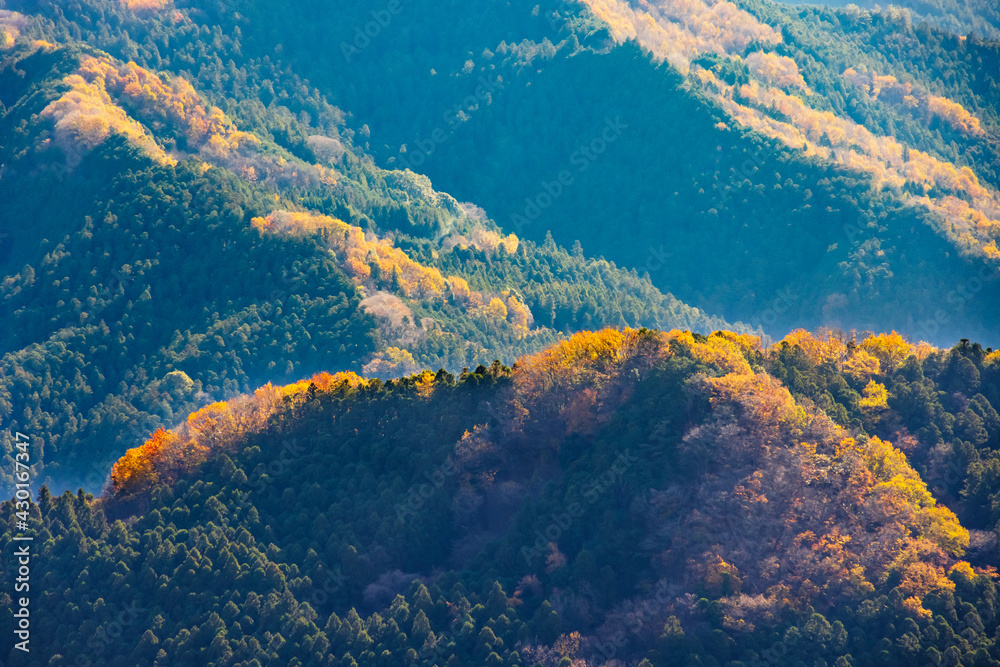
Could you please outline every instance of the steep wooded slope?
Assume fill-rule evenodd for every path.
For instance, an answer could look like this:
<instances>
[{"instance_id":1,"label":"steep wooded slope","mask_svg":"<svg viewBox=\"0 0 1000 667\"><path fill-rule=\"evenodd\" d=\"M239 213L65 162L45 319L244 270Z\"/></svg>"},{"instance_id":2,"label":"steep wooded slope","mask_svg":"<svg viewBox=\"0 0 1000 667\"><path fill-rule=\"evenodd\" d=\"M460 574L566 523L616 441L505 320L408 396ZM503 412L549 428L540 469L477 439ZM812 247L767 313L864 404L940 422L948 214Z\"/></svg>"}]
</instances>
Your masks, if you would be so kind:
<instances>
[{"instance_id":1,"label":"steep wooded slope","mask_svg":"<svg viewBox=\"0 0 1000 667\"><path fill-rule=\"evenodd\" d=\"M851 372L847 392L860 388L854 410L888 411L866 382L880 384L898 363L930 369L963 353L903 348L892 334L846 343L803 333L768 351L747 335L607 330L579 335L508 367L481 368L458 377L428 372L385 383L349 375L324 375L201 410L176 432L161 432L116 465L114 485L103 498L43 495L31 513L48 567L39 629L57 638L47 651L128 665L129 659L235 664L248 660L333 664L370 662L556 664L562 657L662 664L753 662L779 650L798 657L871 665L952 653L963 661L995 661L994 573L962 561L971 536L950 510L936 502L902 450L858 427L846 431L805 399L797 401L766 368L791 368L795 353L818 359L822 378L838 378L838 363ZM999 378L994 355L981 359L983 387L954 388L995 396ZM996 558L978 545L974 562ZM135 524L113 521L139 512Z\"/></svg>"}]
</instances>

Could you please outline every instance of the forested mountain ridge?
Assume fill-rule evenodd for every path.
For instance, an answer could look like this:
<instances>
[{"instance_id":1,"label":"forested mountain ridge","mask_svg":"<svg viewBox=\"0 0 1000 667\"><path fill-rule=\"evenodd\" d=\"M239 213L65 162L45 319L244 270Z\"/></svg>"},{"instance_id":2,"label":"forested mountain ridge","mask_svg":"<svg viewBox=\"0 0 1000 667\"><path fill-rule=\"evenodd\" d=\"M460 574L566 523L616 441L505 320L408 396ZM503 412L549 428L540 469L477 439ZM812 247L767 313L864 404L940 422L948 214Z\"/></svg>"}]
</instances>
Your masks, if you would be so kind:
<instances>
[{"instance_id":1,"label":"forested mountain ridge","mask_svg":"<svg viewBox=\"0 0 1000 667\"><path fill-rule=\"evenodd\" d=\"M578 334L509 368L497 364L457 376L427 372L384 383L349 374L325 375L201 410L175 432L161 431L116 464L113 484L102 497L42 494L32 513L49 573L39 601L49 657L79 655L108 664L200 662L204 664L376 664L617 664L733 664L781 659L859 665L948 660L980 665L1000 660L994 641L996 537L963 527L954 513L932 497L917 468L934 475L934 457L969 446L981 466L992 467L991 443L999 436L1000 356L971 344L944 350L909 345L894 333L855 339L798 332L768 349L745 334L605 330ZM971 501L980 476L962 493Z\"/></svg>"},{"instance_id":2,"label":"forested mountain ridge","mask_svg":"<svg viewBox=\"0 0 1000 667\"><path fill-rule=\"evenodd\" d=\"M37 434L32 455L37 482L99 490L114 460L158 426L170 426L199 407L257 386L327 369L390 376L426 366L456 370L533 351L576 329L607 325L685 326L706 332L729 325L664 294L636 274L548 242L539 245L500 233L478 208L433 190L425 176L377 168L337 130L338 112L324 107L325 133L305 131L279 109L258 110L260 123L292 123L303 143L291 151L276 145L270 133L248 132L207 100L185 79L119 61L84 45L59 46L21 38L7 50L0 72L4 249L8 273L1 286L5 316L0 341L0 411L7 439L16 431ZM318 227L270 231L256 223L276 216L338 225L337 239ZM10 466L0 476L9 484Z\"/></svg>"},{"instance_id":3,"label":"forested mountain ridge","mask_svg":"<svg viewBox=\"0 0 1000 667\"><path fill-rule=\"evenodd\" d=\"M14 555L31 533L30 603L20 600L15 557L0 572L0 618L14 628L14 609L31 607L32 653L11 649L16 635L0 632L0 663L15 665L482 665L510 667L1000 665L1000 340L1000 43L989 36L996 13L969 0L928 0L911 10L787 5L767 0L302 0L72 0L0 0L0 489L11 490L16 456L30 464L31 501L1 502L0 551Z\"/></svg>"},{"instance_id":4,"label":"forested mountain ridge","mask_svg":"<svg viewBox=\"0 0 1000 667\"><path fill-rule=\"evenodd\" d=\"M540 244L550 229L555 240L648 274L654 284L709 312L762 327L778 337L796 326L889 329L942 344L966 336L992 343L999 294L993 250L997 178L997 43L956 36L895 14L787 7L769 2L683 2L670 18L654 5L568 2L394 5L392 12L380 3L278 3L274 0L249 0L213 5L151 3L127 9L109 0L88 0L62 8L5 0L7 8L25 10L16 31L24 38L83 40L121 59L186 76L244 129L260 132L311 163L317 160L308 138L316 133L354 139L384 167L411 167L460 200L474 201L508 233ZM665 29L657 20L683 26L674 36L678 58L661 63L656 44ZM644 34L622 32L618 10L642 18ZM703 28L716 13L723 29L704 44ZM538 123L558 116L558 128Z\"/></svg>"},{"instance_id":5,"label":"forested mountain ridge","mask_svg":"<svg viewBox=\"0 0 1000 667\"><path fill-rule=\"evenodd\" d=\"M415 12L400 12L372 38L357 33L381 7L363 4L300 3L289 12L260 1L237 4L243 53L280 58L343 108L363 116L374 155L385 164L416 165L450 192L477 201L507 230L538 240L549 228L558 242L576 238L622 265L649 269L654 282L711 311L785 330L801 324L899 330L912 337L944 342L966 334L989 342L997 297L993 244L996 227L996 44L966 40L885 14L853 15L828 9L790 9L768 2L670 3L666 45L681 57L657 67L664 54L636 32L616 32L616 15L600 9L607 4L646 18L643 30L665 30L653 17L665 7L636 3L517 3L476 6L422 3ZM919 110L865 92L844 74L852 66L856 72L898 79ZM890 150L883 158L901 172L887 181L864 162L865 150ZM806 88L770 93L790 64ZM498 75L504 83L490 88L488 104L475 103L480 78ZM980 119L982 132L965 133L947 119L964 115ZM735 99L721 98L699 72L735 87ZM963 191L964 167L973 170L975 197ZM374 89L364 84L385 72L401 75ZM955 290L971 281L980 286L973 300ZM721 26L717 43L697 41L715 25ZM468 24L469 15L489 15L488 28ZM548 116L561 119L557 130L537 123ZM954 328L959 321L981 327L976 334ZM311 24L289 41L289 25ZM602 137L609 121L625 130ZM499 156L483 170L480 155ZM786 144L786 127L802 140ZM513 175L504 165L522 165Z\"/></svg>"}]
</instances>

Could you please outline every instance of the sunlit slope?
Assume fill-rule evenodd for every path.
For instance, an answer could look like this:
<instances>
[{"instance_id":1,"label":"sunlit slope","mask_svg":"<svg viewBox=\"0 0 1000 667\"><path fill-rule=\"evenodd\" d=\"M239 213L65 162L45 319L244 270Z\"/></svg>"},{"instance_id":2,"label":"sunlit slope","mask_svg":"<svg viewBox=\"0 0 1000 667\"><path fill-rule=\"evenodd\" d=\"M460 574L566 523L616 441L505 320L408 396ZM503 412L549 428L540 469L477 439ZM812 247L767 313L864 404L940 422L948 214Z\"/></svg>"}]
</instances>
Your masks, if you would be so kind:
<instances>
[{"instance_id":1,"label":"sunlit slope","mask_svg":"<svg viewBox=\"0 0 1000 667\"><path fill-rule=\"evenodd\" d=\"M905 202L919 203L935 213L939 229L961 252L978 255L1000 263L1000 192L981 181L970 167L959 167L892 138L878 135L852 119L824 110L825 100L814 104L809 97L815 96L794 60L777 52L784 42L782 34L731 2L694 0L684 3L637 3L638 10L619 0L594 0L588 4L596 16L608 23L617 42L634 39L681 71L700 80L706 93L714 98L736 123L778 140L792 148L872 176L872 188L900 193ZM984 135L980 122L957 102L905 86L885 92L888 98L898 98L901 106L923 116L939 118L960 133L976 136ZM724 64L707 69L691 62L707 53L726 58L749 75L747 82L730 84L716 76ZM881 79L875 71L866 78L850 68L843 75L870 95L880 97L882 87L896 82L895 78Z\"/></svg>"},{"instance_id":2,"label":"sunlit slope","mask_svg":"<svg viewBox=\"0 0 1000 667\"><path fill-rule=\"evenodd\" d=\"M668 6L621 5L621 12L645 13L640 30L664 51L648 59L611 18L615 5L549 3L482 8L493 17L486 28L471 24L468 7L442 5L395 15L359 48L353 41L376 7L299 5L287 17L264 1L243 4L240 45L261 57L282 42L282 58L343 108L359 115L355 126L379 162L421 170L456 197L477 201L508 233L539 242L548 230L566 246L580 239L583 250L649 273L654 283L708 310L760 324L778 336L795 326L824 324L859 329L893 328L942 343L959 334L958 322L977 327L987 341L996 297L995 260L996 118L989 110L990 49L972 41L958 54L939 32L922 32L886 17L854 22L830 17L832 10L793 11L771 3L672 3ZM866 77L896 77L902 96L891 86L862 89L848 69ZM320 48L319 30L329 42L350 47L350 56ZM289 44L283 37L307 20L312 26ZM386 86L367 85L385 72L397 73ZM974 296L955 292L970 281L979 286ZM713 75L723 88L701 81Z\"/></svg>"},{"instance_id":3,"label":"sunlit slope","mask_svg":"<svg viewBox=\"0 0 1000 667\"><path fill-rule=\"evenodd\" d=\"M349 374L320 374L288 386L273 386L197 411L175 430L158 432L119 461L104 497L41 498L42 538L54 548L49 582L65 594L43 598L48 626L87 604L96 623L111 622L104 608L138 608L139 623L124 625L119 643L90 649L179 661L198 649L211 629L218 663L253 657L310 655L319 664L374 658L422 664L490 659L495 665L561 657L677 665L703 658L755 661L779 644L792 655L895 662L919 652L993 656L989 603L995 575L954 513L935 498L909 459L920 449L840 425L773 375L796 367L806 378L847 379L836 399L869 416L900 408L894 388L886 401L870 385L896 385L919 369L965 396L980 389L993 397L1000 386L997 360L960 346L950 351L910 346L893 333L848 340L803 331L766 350L752 337L723 332L706 337L678 331L605 330L581 334L520 360L513 369L499 365L456 376L425 372L383 383ZM980 370L983 384L954 385L935 369L965 362ZM87 635L67 628L46 650L72 653ZM92 591L91 573L113 571L115 587ZM62 525L78 527L91 547L82 553ZM170 602L187 600L184 614L171 613ZM966 619L944 616L960 605ZM107 523L135 514L135 522Z\"/></svg>"},{"instance_id":4,"label":"sunlit slope","mask_svg":"<svg viewBox=\"0 0 1000 667\"><path fill-rule=\"evenodd\" d=\"M251 133L203 96L186 77L122 62L86 46L42 44L22 37L7 53L1 70L3 113L0 123L0 192L6 208L0 227L5 274L0 289L7 317L0 335L0 415L10 430L33 435L34 480L57 487L99 489L115 459L157 425L171 426L192 410L268 381L284 381L321 369L351 369L389 378L425 366L458 370L538 350L577 329L607 325L683 326L706 332L731 326L664 293L637 275L550 243L539 245L498 231L477 207L434 190L425 176L379 169L332 126L303 133L310 148L300 156L276 144L268 133ZM275 109L257 121L274 126L288 119Z\"/></svg>"}]
</instances>

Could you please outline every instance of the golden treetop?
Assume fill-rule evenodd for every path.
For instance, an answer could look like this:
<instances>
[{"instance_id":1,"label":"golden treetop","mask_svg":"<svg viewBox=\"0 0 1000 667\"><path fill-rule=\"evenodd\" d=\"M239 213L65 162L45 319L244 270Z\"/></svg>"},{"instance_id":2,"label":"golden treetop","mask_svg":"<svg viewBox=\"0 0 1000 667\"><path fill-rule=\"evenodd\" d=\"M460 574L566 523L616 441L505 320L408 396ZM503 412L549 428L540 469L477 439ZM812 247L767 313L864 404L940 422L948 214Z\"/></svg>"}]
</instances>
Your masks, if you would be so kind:
<instances>
[{"instance_id":1,"label":"golden treetop","mask_svg":"<svg viewBox=\"0 0 1000 667\"><path fill-rule=\"evenodd\" d=\"M883 372L891 373L908 357L914 352L914 348L897 332L893 331L888 334L883 333L866 338L860 344L860 348L866 351L879 360Z\"/></svg>"},{"instance_id":2,"label":"golden treetop","mask_svg":"<svg viewBox=\"0 0 1000 667\"><path fill-rule=\"evenodd\" d=\"M847 344L830 332L822 332L815 335L802 329L796 329L789 334L780 342L799 347L814 364L820 365L825 363L838 364L844 360L847 354Z\"/></svg>"},{"instance_id":3,"label":"golden treetop","mask_svg":"<svg viewBox=\"0 0 1000 667\"><path fill-rule=\"evenodd\" d=\"M808 87L794 60L788 57L769 52L755 51L747 56L744 60L751 73L761 81L783 89L796 88L808 92Z\"/></svg>"}]
</instances>

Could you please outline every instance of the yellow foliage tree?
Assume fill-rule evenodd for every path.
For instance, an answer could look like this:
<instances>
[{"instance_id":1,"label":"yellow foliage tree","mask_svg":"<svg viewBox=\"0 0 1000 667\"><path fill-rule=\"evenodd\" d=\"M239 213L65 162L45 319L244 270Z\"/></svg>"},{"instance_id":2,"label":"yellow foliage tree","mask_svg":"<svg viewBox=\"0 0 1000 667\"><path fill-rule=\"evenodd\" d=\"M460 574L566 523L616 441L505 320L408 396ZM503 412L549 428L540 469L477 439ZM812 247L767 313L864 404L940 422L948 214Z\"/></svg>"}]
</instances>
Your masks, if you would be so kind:
<instances>
[{"instance_id":1,"label":"yellow foliage tree","mask_svg":"<svg viewBox=\"0 0 1000 667\"><path fill-rule=\"evenodd\" d=\"M980 120L974 116L960 104L947 98L931 95L928 98L928 111L949 123L955 129L969 135L976 136L981 136L985 134L981 126Z\"/></svg>"},{"instance_id":2,"label":"yellow foliage tree","mask_svg":"<svg viewBox=\"0 0 1000 667\"><path fill-rule=\"evenodd\" d=\"M690 331L672 331L666 334L666 339L672 347L680 345L697 359L707 364L717 365L727 373L742 375L752 375L753 373L745 355L747 350L751 349L756 339L758 345L760 340L754 337L740 338L721 333L715 333L702 342L696 341Z\"/></svg>"},{"instance_id":3,"label":"yellow foliage tree","mask_svg":"<svg viewBox=\"0 0 1000 667\"><path fill-rule=\"evenodd\" d=\"M879 410L888 408L887 400L888 396L885 385L871 380L866 386L863 391L863 397L859 402L859 406L865 409L872 410Z\"/></svg>"},{"instance_id":4,"label":"yellow foliage tree","mask_svg":"<svg viewBox=\"0 0 1000 667\"><path fill-rule=\"evenodd\" d=\"M417 377L415 387L417 392L420 397L425 399L430 397L434 390L436 377L434 373L428 370L425 370Z\"/></svg>"},{"instance_id":5,"label":"yellow foliage tree","mask_svg":"<svg viewBox=\"0 0 1000 667\"><path fill-rule=\"evenodd\" d=\"M745 62L749 70L760 80L780 88L797 88L808 92L806 83L793 59L770 52L756 51L745 57Z\"/></svg>"},{"instance_id":6,"label":"yellow foliage tree","mask_svg":"<svg viewBox=\"0 0 1000 667\"><path fill-rule=\"evenodd\" d=\"M527 330L531 325L533 321L533 317L527 307L514 295L506 291L503 295L505 298L505 305L508 312L508 316L515 327L522 330Z\"/></svg>"},{"instance_id":7,"label":"yellow foliage tree","mask_svg":"<svg viewBox=\"0 0 1000 667\"><path fill-rule=\"evenodd\" d=\"M133 11L145 11L150 12L164 9L170 5L171 0L121 0L122 4L127 8Z\"/></svg>"},{"instance_id":8,"label":"yellow foliage tree","mask_svg":"<svg viewBox=\"0 0 1000 667\"><path fill-rule=\"evenodd\" d=\"M2 26L0 29L0 51L4 51L12 49L14 46L18 33L17 29L12 26Z\"/></svg>"},{"instance_id":9,"label":"yellow foliage tree","mask_svg":"<svg viewBox=\"0 0 1000 667\"><path fill-rule=\"evenodd\" d=\"M484 318L487 322L496 324L507 321L508 311L504 302L497 297L493 297L488 304L482 306L474 310L473 315Z\"/></svg>"},{"instance_id":10,"label":"yellow foliage tree","mask_svg":"<svg viewBox=\"0 0 1000 667\"><path fill-rule=\"evenodd\" d=\"M843 371L849 377L858 382L863 382L880 373L880 360L864 349L856 348L853 353L843 364Z\"/></svg>"},{"instance_id":11,"label":"yellow foliage tree","mask_svg":"<svg viewBox=\"0 0 1000 667\"><path fill-rule=\"evenodd\" d=\"M782 342L799 347L813 363L818 365L827 364L839 365L847 355L847 347L845 343L830 332L822 332L816 335L802 329L797 329L786 336Z\"/></svg>"},{"instance_id":12,"label":"yellow foliage tree","mask_svg":"<svg viewBox=\"0 0 1000 667\"><path fill-rule=\"evenodd\" d=\"M163 164L174 163L158 145L146 129L112 101L100 78L89 80L80 74L71 74L62 81L70 88L62 96L48 104L41 112L41 116L52 119L55 124L56 141L67 154L71 165L75 166L81 153L92 149L103 142L113 133L122 135L132 144L142 149L155 160Z\"/></svg>"},{"instance_id":13,"label":"yellow foliage tree","mask_svg":"<svg viewBox=\"0 0 1000 667\"><path fill-rule=\"evenodd\" d=\"M861 349L871 354L879 360L882 370L887 373L893 372L913 351L912 346L908 343L897 332L893 331L888 334L881 334L869 337L862 341L860 345Z\"/></svg>"},{"instance_id":14,"label":"yellow foliage tree","mask_svg":"<svg viewBox=\"0 0 1000 667\"><path fill-rule=\"evenodd\" d=\"M296 236L319 235L335 253L338 263L355 280L375 289L387 288L391 278L398 284L398 288L405 296L415 298L450 295L456 304L471 308L470 313L498 324L510 319L513 326L525 329L532 324L533 319L526 305L509 290L496 296L470 289L467 280L457 276L445 277L437 268L425 266L413 260L403 251L393 246L390 240L383 239L338 219L309 212L275 211L265 217L254 217L250 224L261 233L278 233ZM498 243L510 244L516 250L516 238L503 239L494 233ZM381 276L377 282L373 275Z\"/></svg>"},{"instance_id":15,"label":"yellow foliage tree","mask_svg":"<svg viewBox=\"0 0 1000 667\"><path fill-rule=\"evenodd\" d=\"M364 375L379 377L396 377L410 373L417 369L417 365L412 354L408 350L396 347L388 347L384 350L374 355L371 361L363 366Z\"/></svg>"}]
</instances>

